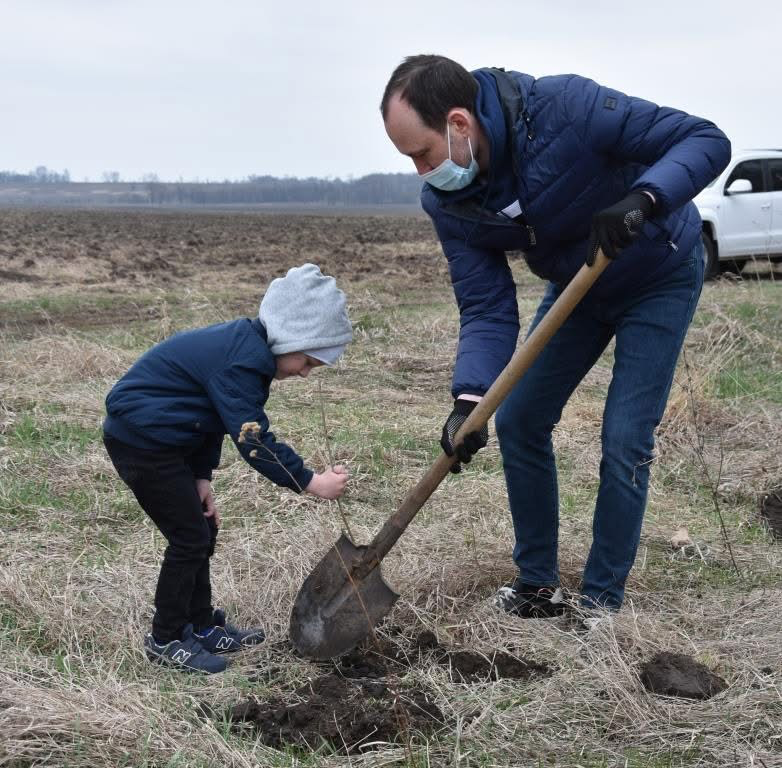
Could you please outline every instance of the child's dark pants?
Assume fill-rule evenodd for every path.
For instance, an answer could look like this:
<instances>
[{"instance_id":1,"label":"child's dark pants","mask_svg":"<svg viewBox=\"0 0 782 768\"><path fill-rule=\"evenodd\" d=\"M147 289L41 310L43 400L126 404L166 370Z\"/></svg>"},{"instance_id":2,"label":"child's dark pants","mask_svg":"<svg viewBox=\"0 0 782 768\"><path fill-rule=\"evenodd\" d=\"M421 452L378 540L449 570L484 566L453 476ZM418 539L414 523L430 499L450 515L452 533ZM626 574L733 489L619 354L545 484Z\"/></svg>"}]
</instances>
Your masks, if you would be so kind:
<instances>
[{"instance_id":1,"label":"child's dark pants","mask_svg":"<svg viewBox=\"0 0 782 768\"><path fill-rule=\"evenodd\" d=\"M205 517L195 483L195 477L182 451L151 451L138 449L105 435L104 443L114 466L122 479L133 492L140 505L168 541L155 593L155 612L152 629L155 640L163 644L180 637L183 626L192 622L197 631L213 624L209 567L209 559L214 552L217 530L214 519Z\"/></svg>"}]
</instances>

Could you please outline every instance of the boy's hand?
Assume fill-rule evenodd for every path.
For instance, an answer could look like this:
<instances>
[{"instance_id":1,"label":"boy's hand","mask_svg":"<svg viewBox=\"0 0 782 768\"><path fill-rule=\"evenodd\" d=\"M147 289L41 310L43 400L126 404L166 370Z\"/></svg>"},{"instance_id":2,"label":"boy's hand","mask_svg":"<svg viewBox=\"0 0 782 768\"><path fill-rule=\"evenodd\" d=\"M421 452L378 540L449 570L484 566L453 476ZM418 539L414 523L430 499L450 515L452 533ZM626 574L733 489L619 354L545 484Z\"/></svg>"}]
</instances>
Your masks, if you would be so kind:
<instances>
[{"instance_id":1,"label":"boy's hand","mask_svg":"<svg viewBox=\"0 0 782 768\"><path fill-rule=\"evenodd\" d=\"M316 473L305 490L310 493L324 499L333 500L339 498L345 491L349 476L346 468L341 465L337 465L332 469L328 469L322 473Z\"/></svg>"},{"instance_id":2,"label":"boy's hand","mask_svg":"<svg viewBox=\"0 0 782 768\"><path fill-rule=\"evenodd\" d=\"M214 517L215 526L219 527L221 519L219 512L216 506L214 497L210 481L205 479L196 479L196 488L201 502L205 517Z\"/></svg>"}]
</instances>

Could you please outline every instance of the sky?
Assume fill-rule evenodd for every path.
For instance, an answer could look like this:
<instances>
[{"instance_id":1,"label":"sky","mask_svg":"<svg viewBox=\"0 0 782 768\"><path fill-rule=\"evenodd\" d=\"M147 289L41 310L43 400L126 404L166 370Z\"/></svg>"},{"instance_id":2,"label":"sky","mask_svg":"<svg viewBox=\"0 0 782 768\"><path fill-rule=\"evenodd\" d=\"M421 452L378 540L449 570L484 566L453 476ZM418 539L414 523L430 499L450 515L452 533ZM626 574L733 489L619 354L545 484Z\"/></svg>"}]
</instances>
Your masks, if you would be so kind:
<instances>
[{"instance_id":1,"label":"sky","mask_svg":"<svg viewBox=\"0 0 782 768\"><path fill-rule=\"evenodd\" d=\"M540 76L573 72L619 90L711 119L727 133L735 147L782 147L782 1L743 0L618 2L601 0L500 1L427 0L296 2L251 0L0 0L0 170L30 171L41 164L58 171L68 169L73 180L101 179L104 172L117 171L127 181L155 172L161 180L238 180L249 175L355 177L374 172L413 172L412 162L398 154L385 134L378 107L387 78L405 56L420 53L445 54L469 68L500 66Z\"/></svg>"}]
</instances>

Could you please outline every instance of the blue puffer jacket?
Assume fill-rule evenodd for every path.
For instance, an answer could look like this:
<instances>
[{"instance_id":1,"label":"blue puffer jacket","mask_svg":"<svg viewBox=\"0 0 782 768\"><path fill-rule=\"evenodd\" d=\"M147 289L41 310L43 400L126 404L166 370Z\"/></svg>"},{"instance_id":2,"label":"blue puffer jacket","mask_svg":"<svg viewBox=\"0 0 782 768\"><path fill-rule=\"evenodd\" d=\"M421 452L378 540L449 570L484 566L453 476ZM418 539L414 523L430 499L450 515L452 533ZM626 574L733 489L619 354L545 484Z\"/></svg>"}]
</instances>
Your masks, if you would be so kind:
<instances>
[{"instance_id":1,"label":"blue puffer jacket","mask_svg":"<svg viewBox=\"0 0 782 768\"><path fill-rule=\"evenodd\" d=\"M265 328L259 320L242 319L179 333L149 349L113 387L106 399L107 416L104 423L104 433L137 448L150 450L181 449L197 478L211 479L212 469L218 467L224 435L228 433L245 461L278 485L300 491L310 483L313 474L290 447L276 440L263 410L277 366L267 345ZM243 423L256 421L261 427L261 445L237 442ZM249 456L252 449L257 451L257 457Z\"/></svg>"},{"instance_id":2,"label":"blue puffer jacket","mask_svg":"<svg viewBox=\"0 0 782 768\"><path fill-rule=\"evenodd\" d=\"M431 217L445 253L461 317L461 328L452 388L454 396L464 393L484 394L511 357L517 341L519 325L515 288L505 255L508 250L521 250L534 274L564 286L585 262L591 221L595 213L614 204L632 190L645 189L656 195L655 217L644 226L642 235L607 268L590 293L600 301L634 292L676 269L697 243L703 225L691 199L725 168L730 158L730 141L712 122L612 90L573 74L536 79L518 72L506 73L519 88L523 106L514 125L508 127L493 71L484 69L473 72L479 87L475 112L490 144L491 157L488 178L479 177L463 191L443 192L425 184L422 190L422 205ZM517 201L522 215L513 220L500 213Z\"/></svg>"}]
</instances>

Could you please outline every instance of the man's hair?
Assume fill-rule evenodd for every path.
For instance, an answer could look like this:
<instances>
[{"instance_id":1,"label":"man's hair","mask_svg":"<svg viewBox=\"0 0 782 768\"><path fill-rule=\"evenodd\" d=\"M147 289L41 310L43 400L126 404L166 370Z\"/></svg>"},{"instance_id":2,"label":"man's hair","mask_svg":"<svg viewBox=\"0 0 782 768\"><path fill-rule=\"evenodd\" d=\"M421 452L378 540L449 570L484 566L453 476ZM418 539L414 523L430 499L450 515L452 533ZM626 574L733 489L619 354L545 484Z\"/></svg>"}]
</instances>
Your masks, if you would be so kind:
<instances>
[{"instance_id":1,"label":"man's hair","mask_svg":"<svg viewBox=\"0 0 782 768\"><path fill-rule=\"evenodd\" d=\"M445 129L448 111L456 107L464 108L473 113L478 89L477 81L467 70L455 61L439 55L417 55L406 57L403 61L393 72L385 88L380 107L383 119L387 118L389 102L395 94L399 94L417 113L422 118L423 123L434 130L440 131Z\"/></svg>"}]
</instances>

